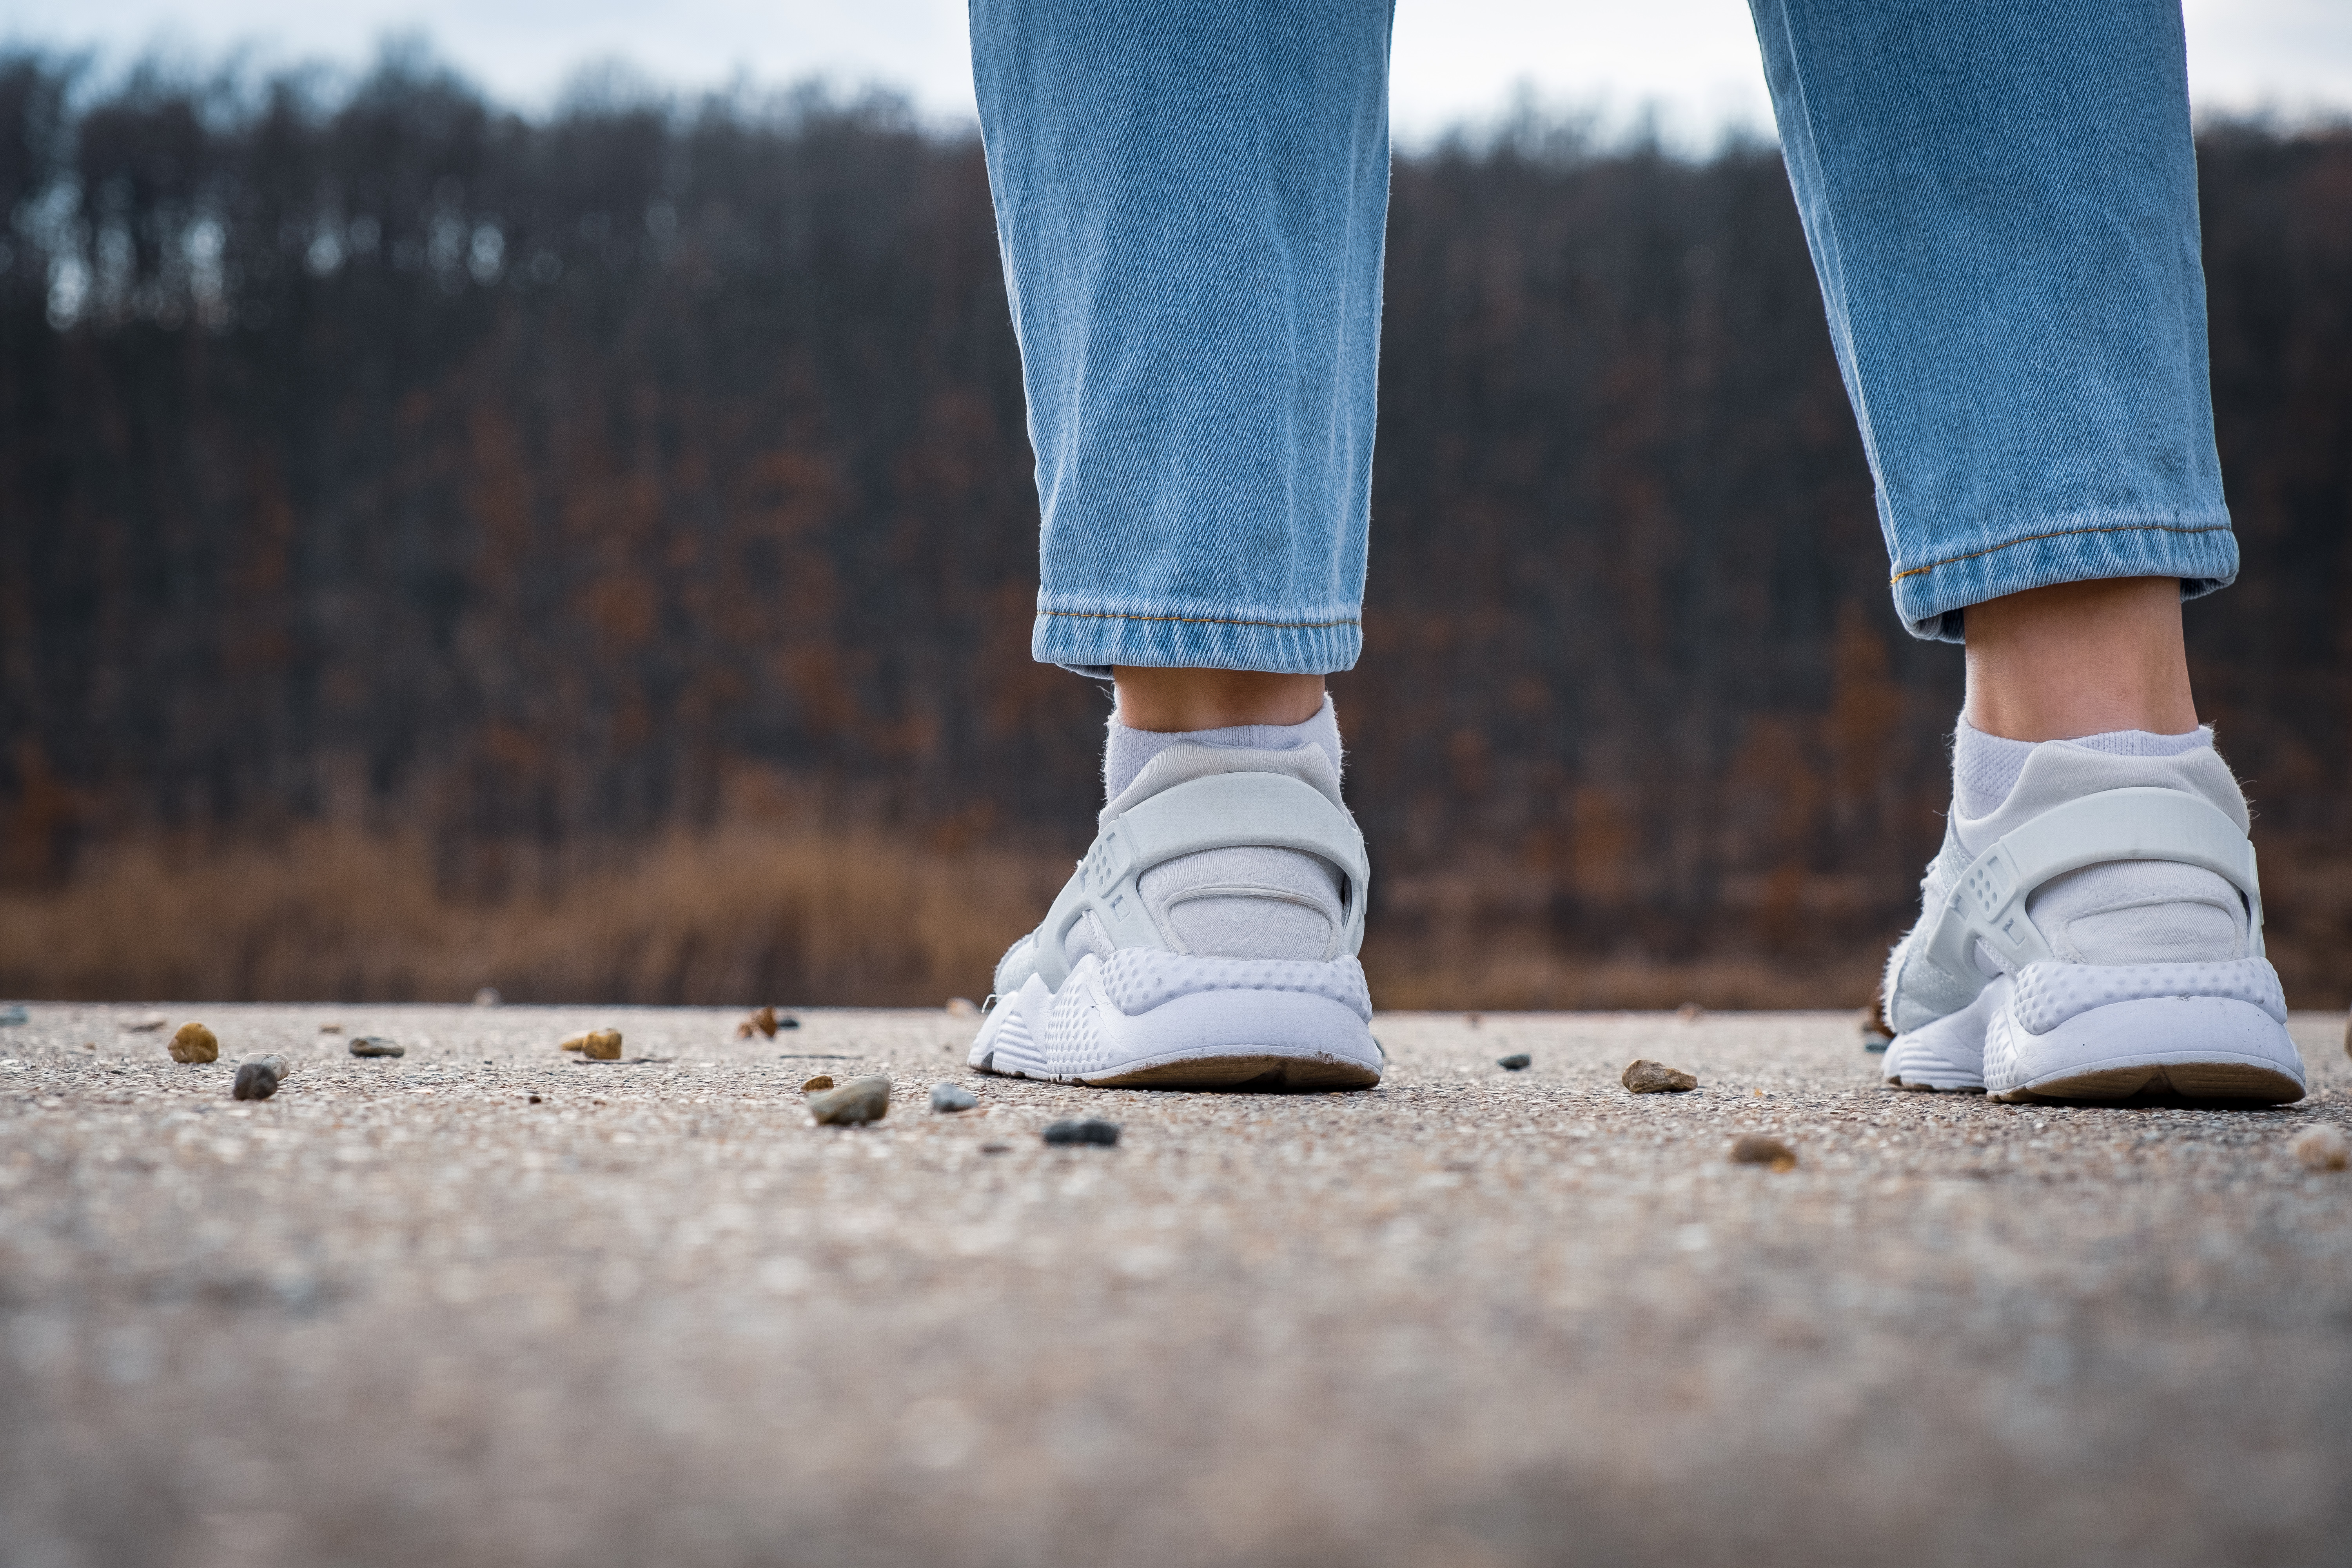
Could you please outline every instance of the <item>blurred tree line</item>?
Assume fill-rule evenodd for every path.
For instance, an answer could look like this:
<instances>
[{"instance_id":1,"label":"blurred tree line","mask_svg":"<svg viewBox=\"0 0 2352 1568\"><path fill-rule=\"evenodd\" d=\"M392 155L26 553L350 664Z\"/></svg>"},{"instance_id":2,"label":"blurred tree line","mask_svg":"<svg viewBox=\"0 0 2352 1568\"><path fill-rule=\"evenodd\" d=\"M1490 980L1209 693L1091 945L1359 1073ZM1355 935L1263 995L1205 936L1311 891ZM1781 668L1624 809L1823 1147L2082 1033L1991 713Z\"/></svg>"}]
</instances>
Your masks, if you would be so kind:
<instances>
[{"instance_id":1,"label":"blurred tree line","mask_svg":"<svg viewBox=\"0 0 2352 1568\"><path fill-rule=\"evenodd\" d=\"M93 847L141 834L271 836L321 820L423 834L443 886L490 898L539 852L710 826L797 789L845 799L942 855L982 842L1076 854L1091 826L1103 699L1085 682L1027 660L1036 519L1018 375L978 143L924 132L896 101L799 92L679 104L606 100L520 119L426 65L393 58L351 89L140 76L100 92L47 56L0 59L0 884L60 886ZM1909 640L1891 616L1869 484L1778 153L1737 146L1697 163L1528 123L1396 163L1365 660L1334 683L1351 747L1351 795L1385 872L1377 941L1481 963L1514 947L1640 963L1727 952L1830 963L1845 984L1904 924L1940 826L1958 653ZM2189 615L2201 699L2260 810L2282 959L2309 1000L2342 1000L2352 919L2352 135L2220 128L2200 142L2217 406L2245 579Z\"/></svg>"}]
</instances>

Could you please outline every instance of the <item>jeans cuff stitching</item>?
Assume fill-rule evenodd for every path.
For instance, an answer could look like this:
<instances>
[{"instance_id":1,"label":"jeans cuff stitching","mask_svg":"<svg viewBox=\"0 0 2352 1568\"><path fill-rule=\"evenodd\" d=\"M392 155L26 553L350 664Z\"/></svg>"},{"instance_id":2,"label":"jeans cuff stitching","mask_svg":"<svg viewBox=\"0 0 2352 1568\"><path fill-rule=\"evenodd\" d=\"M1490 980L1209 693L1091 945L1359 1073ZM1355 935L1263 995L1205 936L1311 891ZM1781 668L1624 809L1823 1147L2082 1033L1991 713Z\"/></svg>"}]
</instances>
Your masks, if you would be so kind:
<instances>
[{"instance_id":1,"label":"jeans cuff stitching","mask_svg":"<svg viewBox=\"0 0 2352 1568\"><path fill-rule=\"evenodd\" d=\"M2192 526L2144 523L2094 526L2061 530L2021 538L1979 551L1898 572L1890 580L1890 584L1928 573L1937 568L1976 559L2023 544L2063 537L2095 533L2159 531L2184 534L2198 534L2231 531L2231 523Z\"/></svg>"},{"instance_id":2,"label":"jeans cuff stitching","mask_svg":"<svg viewBox=\"0 0 2352 1568\"><path fill-rule=\"evenodd\" d=\"M1316 622L1277 622L1229 618L1144 615L1122 612L1082 612L1060 610L1040 610L1037 614L1042 618L1051 616L1068 618L1117 619L1136 621L1253 626L1277 629L1325 629L1360 625L1359 616Z\"/></svg>"}]
</instances>

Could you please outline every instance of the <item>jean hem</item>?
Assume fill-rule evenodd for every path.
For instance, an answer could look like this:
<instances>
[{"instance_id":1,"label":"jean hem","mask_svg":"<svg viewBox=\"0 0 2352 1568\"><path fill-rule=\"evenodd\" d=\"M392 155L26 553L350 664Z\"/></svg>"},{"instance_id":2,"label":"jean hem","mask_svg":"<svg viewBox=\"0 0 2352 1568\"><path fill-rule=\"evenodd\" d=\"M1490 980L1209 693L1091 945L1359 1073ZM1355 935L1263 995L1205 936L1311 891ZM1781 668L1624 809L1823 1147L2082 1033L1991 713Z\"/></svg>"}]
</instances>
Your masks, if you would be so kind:
<instances>
[{"instance_id":1,"label":"jean hem","mask_svg":"<svg viewBox=\"0 0 2352 1568\"><path fill-rule=\"evenodd\" d=\"M1913 636L1927 640L1962 643L1965 607L2007 595L2064 583L2140 576L2173 576L2181 579L2183 598L2198 597L2230 584L2239 570L2239 552L2227 514L2185 520L2078 520L2059 528L2048 528L1964 554L1896 569L1890 582L1896 608Z\"/></svg>"},{"instance_id":2,"label":"jean hem","mask_svg":"<svg viewBox=\"0 0 2352 1568\"><path fill-rule=\"evenodd\" d=\"M1038 612L1033 632L1033 655L1037 660L1099 677L1112 666L1215 668L1277 673L1326 674L1352 668L1361 651L1361 625L1356 617L1277 621L1158 615L1143 612L1045 610Z\"/></svg>"}]
</instances>

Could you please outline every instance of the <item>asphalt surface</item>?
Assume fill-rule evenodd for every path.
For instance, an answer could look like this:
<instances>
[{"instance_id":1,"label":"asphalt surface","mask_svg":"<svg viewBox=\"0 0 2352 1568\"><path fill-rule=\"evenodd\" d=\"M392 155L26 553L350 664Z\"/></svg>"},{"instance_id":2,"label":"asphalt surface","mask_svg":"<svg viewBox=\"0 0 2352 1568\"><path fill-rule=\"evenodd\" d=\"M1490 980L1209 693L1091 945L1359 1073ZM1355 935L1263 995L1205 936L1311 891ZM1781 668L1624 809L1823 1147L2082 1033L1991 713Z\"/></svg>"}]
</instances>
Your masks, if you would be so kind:
<instances>
[{"instance_id":1,"label":"asphalt surface","mask_svg":"<svg viewBox=\"0 0 2352 1568\"><path fill-rule=\"evenodd\" d=\"M1299 1096L1069 1090L963 1072L971 1021L936 1012L801 1011L799 1030L739 1041L733 1014L688 1010L37 1005L0 1036L0 1562L19 1568L128 1564L1424 1564L1809 1563L2341 1563L2352 1559L2352 1173L2306 1171L2287 1146L2314 1121L2352 1130L2352 1075L2336 1016L2297 1016L2313 1097L2277 1110L2016 1108L1883 1090L1845 1014L1383 1016L1391 1074L1376 1091ZM895 1079L888 1119L866 1129L813 1126L799 1088L814 1072ZM1696 1073L1696 1093L1631 1096L1617 1075L1637 1055ZM270 1052L289 1064L275 1099L233 1102L235 1064ZM1120 1122L1118 1147L1046 1147L1040 1131L1071 1115ZM172 1064L170 1030L194 1017L219 1035L218 1063ZM1742 1132L1777 1134L1799 1157L1785 1172L1726 1159ZM595 1026L623 1030L625 1060L581 1062L556 1043ZM927 1090L944 1079L978 1091L973 1111L932 1114ZM357 1033L397 1038L402 1058L352 1059Z\"/></svg>"}]
</instances>

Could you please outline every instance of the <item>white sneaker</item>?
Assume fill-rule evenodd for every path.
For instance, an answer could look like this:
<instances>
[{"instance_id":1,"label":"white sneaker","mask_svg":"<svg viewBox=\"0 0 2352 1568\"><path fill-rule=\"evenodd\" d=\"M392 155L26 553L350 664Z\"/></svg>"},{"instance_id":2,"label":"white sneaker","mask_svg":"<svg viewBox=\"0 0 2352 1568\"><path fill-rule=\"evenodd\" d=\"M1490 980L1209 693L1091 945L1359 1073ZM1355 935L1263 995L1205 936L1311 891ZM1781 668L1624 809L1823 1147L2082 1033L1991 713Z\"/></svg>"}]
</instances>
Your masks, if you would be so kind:
<instances>
[{"instance_id":1,"label":"white sneaker","mask_svg":"<svg viewBox=\"0 0 2352 1568\"><path fill-rule=\"evenodd\" d=\"M2287 1033L2281 983L2263 952L2260 895L2246 806L2236 780L2210 744L2170 757L2122 756L2053 741L2035 747L2008 798L1986 817L1949 817L1945 843L1923 880L1924 916L1889 957L1883 990L1885 1018L1896 1033L1884 1058L1886 1081L1913 1089L1981 1090L2001 1100L2122 1099L2145 1092L2268 1103L2293 1102L2305 1093L2303 1064Z\"/></svg>"},{"instance_id":2,"label":"white sneaker","mask_svg":"<svg viewBox=\"0 0 2352 1568\"><path fill-rule=\"evenodd\" d=\"M1370 871L1361 836L1341 803L1339 776L1328 754L1312 742L1288 751L1239 750L1181 741L1160 752L1100 815L1098 837L1038 931L1016 942L998 965L989 1013L969 1056L971 1068L1002 1074L1108 1087L1346 1089L1370 1087L1381 1078L1382 1054L1369 1032L1371 1006L1360 962Z\"/></svg>"}]
</instances>

